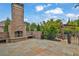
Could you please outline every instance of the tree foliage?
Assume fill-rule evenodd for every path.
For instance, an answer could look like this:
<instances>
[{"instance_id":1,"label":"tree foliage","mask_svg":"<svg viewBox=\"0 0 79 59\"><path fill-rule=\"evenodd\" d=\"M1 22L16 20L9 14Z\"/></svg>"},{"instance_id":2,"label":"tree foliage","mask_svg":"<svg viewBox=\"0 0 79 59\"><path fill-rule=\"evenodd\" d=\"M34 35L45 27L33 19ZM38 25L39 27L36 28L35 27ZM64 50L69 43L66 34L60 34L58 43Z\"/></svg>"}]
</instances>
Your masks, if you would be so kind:
<instances>
[{"instance_id":1,"label":"tree foliage","mask_svg":"<svg viewBox=\"0 0 79 59\"><path fill-rule=\"evenodd\" d=\"M30 23L29 22L25 22L26 27L26 31L30 31Z\"/></svg>"},{"instance_id":2,"label":"tree foliage","mask_svg":"<svg viewBox=\"0 0 79 59\"><path fill-rule=\"evenodd\" d=\"M33 22L30 26L30 31L37 31L37 25L34 23Z\"/></svg>"},{"instance_id":3,"label":"tree foliage","mask_svg":"<svg viewBox=\"0 0 79 59\"><path fill-rule=\"evenodd\" d=\"M52 40L55 39L55 38L60 31L61 21L59 19L55 21L52 19L48 20L47 22L43 22L43 24L41 24L41 30L43 33L44 38Z\"/></svg>"},{"instance_id":4,"label":"tree foliage","mask_svg":"<svg viewBox=\"0 0 79 59\"><path fill-rule=\"evenodd\" d=\"M10 19L8 17L4 22L5 26L4 27L4 32L8 32L8 26L10 23Z\"/></svg>"}]
</instances>

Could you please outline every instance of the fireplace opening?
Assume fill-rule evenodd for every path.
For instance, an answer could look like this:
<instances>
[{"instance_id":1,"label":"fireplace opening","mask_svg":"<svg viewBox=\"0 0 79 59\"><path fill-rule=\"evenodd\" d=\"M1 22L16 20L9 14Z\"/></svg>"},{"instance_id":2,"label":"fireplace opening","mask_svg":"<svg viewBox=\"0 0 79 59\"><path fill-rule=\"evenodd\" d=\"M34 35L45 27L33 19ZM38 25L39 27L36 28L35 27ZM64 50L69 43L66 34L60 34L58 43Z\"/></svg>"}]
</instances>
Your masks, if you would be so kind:
<instances>
[{"instance_id":1,"label":"fireplace opening","mask_svg":"<svg viewBox=\"0 0 79 59\"><path fill-rule=\"evenodd\" d=\"M16 31L15 33L15 37L22 37L23 35L23 31Z\"/></svg>"},{"instance_id":2,"label":"fireplace opening","mask_svg":"<svg viewBox=\"0 0 79 59\"><path fill-rule=\"evenodd\" d=\"M0 43L6 43L6 40L0 40Z\"/></svg>"}]
</instances>

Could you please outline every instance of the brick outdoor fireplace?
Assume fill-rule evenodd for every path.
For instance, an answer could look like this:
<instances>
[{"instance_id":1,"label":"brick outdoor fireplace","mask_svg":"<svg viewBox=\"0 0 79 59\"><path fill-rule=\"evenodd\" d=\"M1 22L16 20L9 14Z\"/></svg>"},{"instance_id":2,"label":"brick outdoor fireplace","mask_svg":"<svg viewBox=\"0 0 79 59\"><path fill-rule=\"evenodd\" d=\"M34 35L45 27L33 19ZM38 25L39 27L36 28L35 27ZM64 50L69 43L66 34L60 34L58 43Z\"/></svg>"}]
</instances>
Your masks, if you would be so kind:
<instances>
[{"instance_id":1,"label":"brick outdoor fireplace","mask_svg":"<svg viewBox=\"0 0 79 59\"><path fill-rule=\"evenodd\" d=\"M9 26L9 35L10 39L14 39L19 38L26 37L26 28L24 22L24 4L20 3L12 3L12 21Z\"/></svg>"},{"instance_id":2,"label":"brick outdoor fireplace","mask_svg":"<svg viewBox=\"0 0 79 59\"><path fill-rule=\"evenodd\" d=\"M8 32L2 32L4 31L0 32L0 43L13 42L15 42L28 39L31 35L33 37L31 38L41 39L42 32L36 31L27 31L26 33L26 27L24 23L24 4L20 3L12 3L11 6L12 20L9 25L8 28Z\"/></svg>"}]
</instances>

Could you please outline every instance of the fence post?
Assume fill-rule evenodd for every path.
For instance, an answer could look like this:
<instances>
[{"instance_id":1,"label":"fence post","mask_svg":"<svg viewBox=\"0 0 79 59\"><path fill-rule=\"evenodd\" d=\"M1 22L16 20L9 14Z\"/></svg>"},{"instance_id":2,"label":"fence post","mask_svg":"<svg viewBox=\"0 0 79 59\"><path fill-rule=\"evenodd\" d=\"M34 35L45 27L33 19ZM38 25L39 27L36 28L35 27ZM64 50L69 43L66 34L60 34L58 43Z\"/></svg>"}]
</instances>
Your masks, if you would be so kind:
<instances>
[{"instance_id":1,"label":"fence post","mask_svg":"<svg viewBox=\"0 0 79 59\"><path fill-rule=\"evenodd\" d=\"M67 40L68 44L71 44L71 34L69 33L67 33Z\"/></svg>"}]
</instances>

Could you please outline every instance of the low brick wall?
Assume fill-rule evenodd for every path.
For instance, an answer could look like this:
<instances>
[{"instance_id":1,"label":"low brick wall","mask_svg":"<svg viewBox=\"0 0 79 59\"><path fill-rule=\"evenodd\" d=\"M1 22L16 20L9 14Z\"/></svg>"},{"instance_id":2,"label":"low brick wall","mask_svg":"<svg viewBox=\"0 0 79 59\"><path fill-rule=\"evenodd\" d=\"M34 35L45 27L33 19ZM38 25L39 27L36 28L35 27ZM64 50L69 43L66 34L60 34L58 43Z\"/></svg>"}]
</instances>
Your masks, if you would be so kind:
<instances>
[{"instance_id":1,"label":"low brick wall","mask_svg":"<svg viewBox=\"0 0 79 59\"><path fill-rule=\"evenodd\" d=\"M0 32L0 41L6 40L6 42L8 42L9 36L8 32Z\"/></svg>"},{"instance_id":2,"label":"low brick wall","mask_svg":"<svg viewBox=\"0 0 79 59\"><path fill-rule=\"evenodd\" d=\"M41 39L42 32L38 31L34 31L33 34L34 38L39 39Z\"/></svg>"},{"instance_id":3,"label":"low brick wall","mask_svg":"<svg viewBox=\"0 0 79 59\"><path fill-rule=\"evenodd\" d=\"M26 37L22 37L14 39L10 39L9 37L9 33L7 32L0 32L0 40L6 40L6 42L16 42L28 39L28 36L33 36L33 38L37 39L41 39L42 32L38 31L27 31L26 33Z\"/></svg>"},{"instance_id":4,"label":"low brick wall","mask_svg":"<svg viewBox=\"0 0 79 59\"><path fill-rule=\"evenodd\" d=\"M0 37L4 38L8 38L9 36L8 32L0 32Z\"/></svg>"},{"instance_id":5,"label":"low brick wall","mask_svg":"<svg viewBox=\"0 0 79 59\"><path fill-rule=\"evenodd\" d=\"M34 37L32 38L41 39L42 33L43 32L37 31L27 31L26 34L27 38L30 34L31 35Z\"/></svg>"},{"instance_id":6,"label":"low brick wall","mask_svg":"<svg viewBox=\"0 0 79 59\"><path fill-rule=\"evenodd\" d=\"M13 39L9 39L9 41L7 42L12 43L22 41L28 39L25 37L21 37L19 38Z\"/></svg>"}]
</instances>

